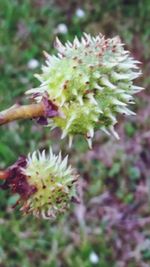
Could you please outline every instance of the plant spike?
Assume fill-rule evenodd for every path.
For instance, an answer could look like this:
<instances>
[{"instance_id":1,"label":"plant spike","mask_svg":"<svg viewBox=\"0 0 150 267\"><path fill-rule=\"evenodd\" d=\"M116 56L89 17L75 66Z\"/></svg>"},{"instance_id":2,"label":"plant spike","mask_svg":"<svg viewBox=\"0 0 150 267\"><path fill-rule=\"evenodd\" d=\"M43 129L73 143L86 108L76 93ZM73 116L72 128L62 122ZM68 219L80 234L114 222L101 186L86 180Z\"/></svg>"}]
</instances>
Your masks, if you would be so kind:
<instances>
[{"instance_id":1,"label":"plant spike","mask_svg":"<svg viewBox=\"0 0 150 267\"><path fill-rule=\"evenodd\" d=\"M127 108L129 104L134 104L134 99L133 95L145 88L133 84L133 80L137 78L141 75L138 65L140 62L133 59L128 51L124 49L119 37L107 39L101 34L93 37L89 34L84 33L80 41L76 36L72 43L68 42L63 45L58 38L56 38L55 47L58 53L52 56L44 51L46 59L46 65L42 67L42 73L34 75L41 83L39 87L28 90L26 93L30 95L38 103L26 106L16 106L0 113L0 125L4 124L17 119L36 118L38 122L51 128L59 127L62 131L62 138L69 136L73 137L78 134L83 135L88 141L90 148L92 139L96 130L100 129L118 139L118 135L115 131L114 127L117 122L117 116L119 113L128 116L136 114ZM71 141L68 143L71 145Z\"/></svg>"},{"instance_id":2,"label":"plant spike","mask_svg":"<svg viewBox=\"0 0 150 267\"><path fill-rule=\"evenodd\" d=\"M133 85L133 80L141 75L138 65L140 62L135 60L130 56L129 52L124 49L119 37L107 39L101 34L98 34L95 38L85 32L80 42L76 36L72 43L68 42L63 45L58 38L56 38L55 47L58 52L57 56L50 56L47 52L43 52L46 57L46 66L43 67L43 73L35 76L40 80L41 84L39 87L29 90L25 93L32 95L37 102L40 102L43 97L47 95L48 99L54 103L65 117L54 116L51 121L51 126L62 128L62 138L65 138L67 135L72 137L77 134L81 134L84 136L88 136L87 140L90 148L95 130L100 129L104 131L108 134L112 134L115 138L119 139L118 135L115 131L114 126L117 122L117 114L134 115L134 113L127 108L128 104L133 104L133 96L131 96L144 88Z\"/></svg>"},{"instance_id":3,"label":"plant spike","mask_svg":"<svg viewBox=\"0 0 150 267\"><path fill-rule=\"evenodd\" d=\"M68 155L63 160L60 152L58 156L53 154L51 148L47 157L44 149L41 153L38 151L34 152L26 157L20 157L19 160L6 171L0 171L0 178L6 180L1 186L2 189L6 189L10 188L13 193L19 194L20 198L17 204L21 204L21 211L25 214L32 214L37 217L41 217L45 219L53 218L57 216L58 214L63 213L67 210L72 199L76 199L76 188L75 184L78 178L71 166L67 166L68 162Z\"/></svg>"}]
</instances>

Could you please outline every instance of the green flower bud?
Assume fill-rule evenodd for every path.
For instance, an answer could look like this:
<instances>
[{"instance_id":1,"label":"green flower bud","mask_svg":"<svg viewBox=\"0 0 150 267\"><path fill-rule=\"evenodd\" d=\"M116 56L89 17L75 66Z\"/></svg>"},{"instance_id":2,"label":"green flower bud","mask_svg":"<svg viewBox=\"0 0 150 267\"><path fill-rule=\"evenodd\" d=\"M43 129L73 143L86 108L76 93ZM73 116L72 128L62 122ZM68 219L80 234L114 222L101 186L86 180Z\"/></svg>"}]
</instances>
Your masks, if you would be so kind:
<instances>
[{"instance_id":1,"label":"green flower bud","mask_svg":"<svg viewBox=\"0 0 150 267\"><path fill-rule=\"evenodd\" d=\"M65 212L68 208L71 201L77 200L76 195L76 190L75 183L77 180L77 176L69 165L67 168L68 156L66 156L62 161L61 152L57 157L53 154L51 148L48 156L45 155L45 151L41 152L35 152L27 157L21 157L14 165L9 168L9 176L3 185L3 189L7 189L9 187L14 193L18 193L20 196L19 204L22 206L21 209L25 214L31 213L37 217L42 217L45 219L56 217L57 214Z\"/></svg>"},{"instance_id":2,"label":"green flower bud","mask_svg":"<svg viewBox=\"0 0 150 267\"><path fill-rule=\"evenodd\" d=\"M58 107L60 116L55 116L49 121L49 125L53 128L58 127L62 128L62 138L69 134L70 138L70 145L73 136L77 134L81 134L85 136L90 146L95 130L100 129L110 135L112 133L116 138L120 138L114 129L114 126L117 122L117 114L120 113L126 115L132 115L136 114L127 108L128 104L133 104L134 102L133 95L143 89L141 87L133 85L133 80L141 75L138 65L140 62L133 59L128 51L123 48L123 45L118 37L107 39L101 34L95 37L88 34L84 33L84 37L82 37L80 42L76 36L73 43L67 42L64 46L57 37L55 44L58 53L56 56L51 56L46 53L46 66L42 67L43 74L37 74L36 77L40 80L41 84L38 88L31 89L27 93L33 95L37 102L40 102L45 95Z\"/></svg>"}]
</instances>

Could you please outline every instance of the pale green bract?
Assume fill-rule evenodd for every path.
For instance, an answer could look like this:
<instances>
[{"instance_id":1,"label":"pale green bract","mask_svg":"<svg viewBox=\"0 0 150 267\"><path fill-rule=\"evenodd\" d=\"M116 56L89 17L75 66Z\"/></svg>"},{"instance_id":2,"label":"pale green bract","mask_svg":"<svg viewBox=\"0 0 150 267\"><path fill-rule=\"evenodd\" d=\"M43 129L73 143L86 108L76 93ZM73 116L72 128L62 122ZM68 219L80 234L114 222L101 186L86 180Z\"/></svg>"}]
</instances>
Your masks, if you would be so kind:
<instances>
[{"instance_id":1,"label":"pale green bract","mask_svg":"<svg viewBox=\"0 0 150 267\"><path fill-rule=\"evenodd\" d=\"M117 114L120 113L126 115L134 115L135 113L127 108L128 104L133 104L134 100L133 95L143 89L143 88L133 84L133 80L140 76L141 72L137 66L140 62L133 59L130 55L129 51L125 50L121 42L119 36L108 40L101 34L93 37L85 32L80 42L76 36L73 43L67 42L64 46L57 37L55 44L55 46L58 52L56 56L52 56L46 53L46 66L42 67L42 74L36 74L36 76L42 84L38 87L30 90L26 94L33 94L37 102L40 102L45 93L47 94L49 99L57 105L59 110L64 115L55 117L49 121L49 125L53 128L58 127L62 128L62 139L69 134L70 144L71 146L73 136L77 134L83 134L91 147L91 141L94 135L95 130L100 129L104 131L107 135L113 134L117 139L119 137L113 126L117 123Z\"/></svg>"},{"instance_id":2,"label":"pale green bract","mask_svg":"<svg viewBox=\"0 0 150 267\"><path fill-rule=\"evenodd\" d=\"M28 185L32 187L36 188L36 191L25 200L21 209L24 213L32 213L37 217L42 217L45 219L53 218L60 213L64 213L67 208L68 208L70 203L72 199L76 197L76 192L75 183L77 180L77 176L71 166L67 166L68 160L68 155L63 160L60 152L58 156L53 154L51 148L47 157L44 150L41 154L39 151L35 152L31 155L29 155L27 159L27 163L26 167L22 169L22 173L25 175Z\"/></svg>"}]
</instances>

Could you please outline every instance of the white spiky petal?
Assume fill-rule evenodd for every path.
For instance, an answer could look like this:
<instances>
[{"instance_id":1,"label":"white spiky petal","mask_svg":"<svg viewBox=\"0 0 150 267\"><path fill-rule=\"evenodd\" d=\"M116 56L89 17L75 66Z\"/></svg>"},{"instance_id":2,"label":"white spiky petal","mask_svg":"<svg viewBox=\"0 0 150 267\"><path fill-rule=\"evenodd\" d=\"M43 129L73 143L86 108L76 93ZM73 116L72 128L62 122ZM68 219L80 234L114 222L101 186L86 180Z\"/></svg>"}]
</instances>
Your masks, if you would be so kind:
<instances>
[{"instance_id":1,"label":"white spiky petal","mask_svg":"<svg viewBox=\"0 0 150 267\"><path fill-rule=\"evenodd\" d=\"M68 42L63 45L57 37L54 45L59 53L55 56L50 56L48 53L44 52L46 59L46 66L42 67L43 74L37 75L36 76L41 83L39 87L28 91L29 94L39 93L35 98L37 102L41 101L42 97L47 93L49 99L55 103L60 111L59 114L64 114L64 117L57 116L50 122L56 127L60 127L62 130L62 138L68 135L73 136L77 134L81 134L86 137L89 133L89 128L92 133L88 142L90 146L94 130L101 129L107 133L112 133L118 140L118 135L115 133L114 126L117 122L117 114L134 115L134 112L130 111L127 106L134 103L133 95L144 89L141 87L133 85L133 80L141 75L138 65L140 62L133 59L128 51L125 50L119 37L115 37L107 40L101 33L94 37L89 34L84 33L84 34L80 41L76 36L72 43Z\"/></svg>"}]
</instances>

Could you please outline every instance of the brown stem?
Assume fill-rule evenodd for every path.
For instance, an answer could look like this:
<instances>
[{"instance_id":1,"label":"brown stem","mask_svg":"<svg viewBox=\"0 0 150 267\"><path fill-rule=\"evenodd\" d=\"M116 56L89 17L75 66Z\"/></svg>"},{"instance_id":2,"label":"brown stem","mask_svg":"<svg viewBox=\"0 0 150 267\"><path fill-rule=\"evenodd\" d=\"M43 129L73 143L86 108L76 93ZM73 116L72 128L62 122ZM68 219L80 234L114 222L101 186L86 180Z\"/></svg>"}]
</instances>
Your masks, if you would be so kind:
<instances>
[{"instance_id":1,"label":"brown stem","mask_svg":"<svg viewBox=\"0 0 150 267\"><path fill-rule=\"evenodd\" d=\"M6 180L8 178L9 174L10 173L6 170L0 170L0 180L3 179L1 180Z\"/></svg>"},{"instance_id":2,"label":"brown stem","mask_svg":"<svg viewBox=\"0 0 150 267\"><path fill-rule=\"evenodd\" d=\"M37 118L43 116L45 112L44 107L44 105L41 101L40 103L27 105L19 106L17 105L10 108L1 112L0 113L0 125L3 125L12 121L22 119L26 119Z\"/></svg>"}]
</instances>

